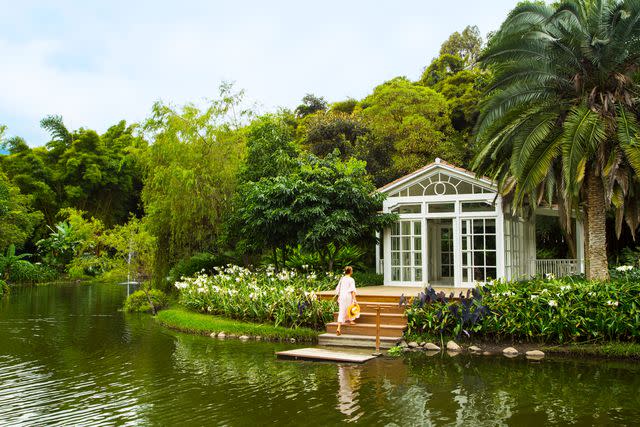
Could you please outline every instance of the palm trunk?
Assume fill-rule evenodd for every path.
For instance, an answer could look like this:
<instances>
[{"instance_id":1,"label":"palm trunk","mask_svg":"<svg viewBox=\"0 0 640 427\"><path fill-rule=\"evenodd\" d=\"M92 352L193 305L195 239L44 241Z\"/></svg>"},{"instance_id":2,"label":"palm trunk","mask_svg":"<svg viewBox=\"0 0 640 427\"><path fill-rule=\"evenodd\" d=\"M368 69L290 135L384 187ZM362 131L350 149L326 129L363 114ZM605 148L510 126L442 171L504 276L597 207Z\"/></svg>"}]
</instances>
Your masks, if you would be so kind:
<instances>
[{"instance_id":1,"label":"palm trunk","mask_svg":"<svg viewBox=\"0 0 640 427\"><path fill-rule=\"evenodd\" d=\"M586 278L589 280L609 280L608 263L607 258L606 225L606 213L603 180L596 173L592 166L587 172L585 184L585 246Z\"/></svg>"}]
</instances>

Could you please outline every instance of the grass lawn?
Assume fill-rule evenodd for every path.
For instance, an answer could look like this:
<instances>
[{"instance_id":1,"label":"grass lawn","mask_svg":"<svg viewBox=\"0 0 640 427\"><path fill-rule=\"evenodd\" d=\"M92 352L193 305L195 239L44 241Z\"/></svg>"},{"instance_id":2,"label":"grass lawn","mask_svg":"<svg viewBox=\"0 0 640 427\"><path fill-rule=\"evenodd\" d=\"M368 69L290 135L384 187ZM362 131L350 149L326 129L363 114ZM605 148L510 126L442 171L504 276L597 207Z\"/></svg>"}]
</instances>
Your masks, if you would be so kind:
<instances>
[{"instance_id":1,"label":"grass lawn","mask_svg":"<svg viewBox=\"0 0 640 427\"><path fill-rule=\"evenodd\" d=\"M559 345L555 346L551 345L547 345L541 346L543 351L557 354L578 355L607 358L624 358L640 360L640 343L610 342L602 343L587 343L577 344Z\"/></svg>"},{"instance_id":2,"label":"grass lawn","mask_svg":"<svg viewBox=\"0 0 640 427\"><path fill-rule=\"evenodd\" d=\"M308 328L292 328L278 327L267 324L250 323L216 316L192 312L182 308L172 308L158 312L156 319L164 326L184 332L206 335L216 332L225 332L226 335L230 334L254 336L260 336L264 339L275 340L283 340L294 338L299 341L317 341L318 332Z\"/></svg>"}]
</instances>

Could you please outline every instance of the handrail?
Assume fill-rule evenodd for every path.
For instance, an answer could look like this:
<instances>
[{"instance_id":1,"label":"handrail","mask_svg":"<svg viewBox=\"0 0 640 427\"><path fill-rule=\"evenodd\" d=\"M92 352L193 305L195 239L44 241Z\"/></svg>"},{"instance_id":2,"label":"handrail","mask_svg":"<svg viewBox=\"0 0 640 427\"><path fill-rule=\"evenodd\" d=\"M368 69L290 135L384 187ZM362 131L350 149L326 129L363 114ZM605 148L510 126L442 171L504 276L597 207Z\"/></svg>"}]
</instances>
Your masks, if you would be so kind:
<instances>
[{"instance_id":1,"label":"handrail","mask_svg":"<svg viewBox=\"0 0 640 427\"><path fill-rule=\"evenodd\" d=\"M372 354L376 356L381 356L380 347L380 313L381 309L380 304L377 304L376 307L376 349L375 353Z\"/></svg>"}]
</instances>

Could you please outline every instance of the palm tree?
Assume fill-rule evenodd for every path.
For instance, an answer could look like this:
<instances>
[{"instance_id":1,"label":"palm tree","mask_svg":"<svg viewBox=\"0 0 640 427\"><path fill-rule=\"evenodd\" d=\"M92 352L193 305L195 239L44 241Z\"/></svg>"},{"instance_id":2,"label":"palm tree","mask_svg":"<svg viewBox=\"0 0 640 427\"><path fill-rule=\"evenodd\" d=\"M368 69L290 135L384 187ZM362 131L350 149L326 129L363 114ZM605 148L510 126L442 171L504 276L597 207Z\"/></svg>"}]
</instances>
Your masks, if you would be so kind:
<instances>
[{"instance_id":1,"label":"palm tree","mask_svg":"<svg viewBox=\"0 0 640 427\"><path fill-rule=\"evenodd\" d=\"M584 216L586 273L590 280L608 280L605 224L607 208L615 208L616 232L620 234L624 217L634 236L640 220L640 187L638 177L640 170L640 145L638 124L640 44L640 0L565 0L553 4L525 3L516 6L490 41L480 61L492 71L494 76L477 125L477 134L482 147L472 164L476 172L491 176L498 181L503 194L510 196L514 209L555 200L561 207L561 224L568 231L572 211Z\"/></svg>"}]
</instances>

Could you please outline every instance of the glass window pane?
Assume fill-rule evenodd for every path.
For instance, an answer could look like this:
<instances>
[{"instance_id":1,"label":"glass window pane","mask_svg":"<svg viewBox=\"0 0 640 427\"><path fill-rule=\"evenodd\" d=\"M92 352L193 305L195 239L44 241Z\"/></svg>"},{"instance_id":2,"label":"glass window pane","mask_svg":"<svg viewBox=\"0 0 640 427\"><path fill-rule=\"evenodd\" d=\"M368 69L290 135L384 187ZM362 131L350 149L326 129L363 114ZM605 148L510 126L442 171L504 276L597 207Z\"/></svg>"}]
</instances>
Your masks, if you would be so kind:
<instances>
[{"instance_id":1,"label":"glass window pane","mask_svg":"<svg viewBox=\"0 0 640 427\"><path fill-rule=\"evenodd\" d=\"M496 265L496 252L494 251L487 251L486 254L486 265L489 266L495 267ZM494 277L495 279L495 276L491 276Z\"/></svg>"},{"instance_id":2,"label":"glass window pane","mask_svg":"<svg viewBox=\"0 0 640 427\"><path fill-rule=\"evenodd\" d=\"M474 219L473 222L473 234L483 234L484 230L484 224L482 219Z\"/></svg>"},{"instance_id":3,"label":"glass window pane","mask_svg":"<svg viewBox=\"0 0 640 427\"><path fill-rule=\"evenodd\" d=\"M474 271L474 281L478 281L483 282L486 280L485 275L485 269L481 267L482 268L474 268L473 273Z\"/></svg>"},{"instance_id":4,"label":"glass window pane","mask_svg":"<svg viewBox=\"0 0 640 427\"><path fill-rule=\"evenodd\" d=\"M486 219L485 222L485 233L490 234L495 234L496 232L496 228L495 219Z\"/></svg>"},{"instance_id":5,"label":"glass window pane","mask_svg":"<svg viewBox=\"0 0 640 427\"><path fill-rule=\"evenodd\" d=\"M411 264L411 252L402 252L402 265L405 266L410 266Z\"/></svg>"},{"instance_id":6,"label":"glass window pane","mask_svg":"<svg viewBox=\"0 0 640 427\"><path fill-rule=\"evenodd\" d=\"M416 252L415 254L414 252L414 266L421 266L422 264L422 257L420 252Z\"/></svg>"},{"instance_id":7,"label":"glass window pane","mask_svg":"<svg viewBox=\"0 0 640 427\"><path fill-rule=\"evenodd\" d=\"M404 267L402 270L403 275L402 280L405 281L412 281L411 272L411 268L409 267Z\"/></svg>"},{"instance_id":8,"label":"glass window pane","mask_svg":"<svg viewBox=\"0 0 640 427\"><path fill-rule=\"evenodd\" d=\"M405 221L401 223L402 236L403 235L409 235L411 234L410 229L410 222L406 221Z\"/></svg>"},{"instance_id":9,"label":"glass window pane","mask_svg":"<svg viewBox=\"0 0 640 427\"><path fill-rule=\"evenodd\" d=\"M417 251L421 251L421 239L420 237L416 237L415 239L414 237L414 250Z\"/></svg>"},{"instance_id":10,"label":"glass window pane","mask_svg":"<svg viewBox=\"0 0 640 427\"><path fill-rule=\"evenodd\" d=\"M463 220L462 223L462 234L467 234L467 223L470 221Z\"/></svg>"},{"instance_id":11,"label":"glass window pane","mask_svg":"<svg viewBox=\"0 0 640 427\"><path fill-rule=\"evenodd\" d=\"M487 268L486 272L487 280L490 279L494 279L498 276L496 276L497 272L495 268Z\"/></svg>"},{"instance_id":12,"label":"glass window pane","mask_svg":"<svg viewBox=\"0 0 640 427\"><path fill-rule=\"evenodd\" d=\"M464 270L463 268L462 281L465 282L469 282L469 277L468 270L466 267Z\"/></svg>"},{"instance_id":13,"label":"glass window pane","mask_svg":"<svg viewBox=\"0 0 640 427\"><path fill-rule=\"evenodd\" d=\"M455 204L453 203L430 203L428 207L429 214L430 213L445 213L454 212L455 210Z\"/></svg>"},{"instance_id":14,"label":"glass window pane","mask_svg":"<svg viewBox=\"0 0 640 427\"><path fill-rule=\"evenodd\" d=\"M483 266L485 265L484 260L484 252L482 251L474 251L473 254L473 262L474 266Z\"/></svg>"},{"instance_id":15,"label":"glass window pane","mask_svg":"<svg viewBox=\"0 0 640 427\"><path fill-rule=\"evenodd\" d=\"M392 237L391 240L391 250L399 250L400 248L400 238L398 237Z\"/></svg>"},{"instance_id":16,"label":"glass window pane","mask_svg":"<svg viewBox=\"0 0 640 427\"><path fill-rule=\"evenodd\" d=\"M391 280L394 281L400 281L400 269L399 267L395 267L391 269Z\"/></svg>"},{"instance_id":17,"label":"glass window pane","mask_svg":"<svg viewBox=\"0 0 640 427\"><path fill-rule=\"evenodd\" d=\"M480 250L484 249L484 236L480 235L477 235L473 237L473 249L476 250Z\"/></svg>"},{"instance_id":18,"label":"glass window pane","mask_svg":"<svg viewBox=\"0 0 640 427\"><path fill-rule=\"evenodd\" d=\"M422 281L422 270L421 268L417 268L414 270L415 276L415 280L418 281Z\"/></svg>"},{"instance_id":19,"label":"glass window pane","mask_svg":"<svg viewBox=\"0 0 640 427\"><path fill-rule=\"evenodd\" d=\"M398 252L392 252L391 255L391 265L394 266L399 266L400 262L400 253Z\"/></svg>"},{"instance_id":20,"label":"glass window pane","mask_svg":"<svg viewBox=\"0 0 640 427\"><path fill-rule=\"evenodd\" d=\"M421 234L421 221L414 221L414 235L416 235L420 236Z\"/></svg>"},{"instance_id":21,"label":"glass window pane","mask_svg":"<svg viewBox=\"0 0 640 427\"><path fill-rule=\"evenodd\" d=\"M486 249L496 249L496 236L494 235L486 235L485 238Z\"/></svg>"},{"instance_id":22,"label":"glass window pane","mask_svg":"<svg viewBox=\"0 0 640 427\"><path fill-rule=\"evenodd\" d=\"M424 189L420 184L416 184L408 188L408 195L411 196L422 196L423 194Z\"/></svg>"},{"instance_id":23,"label":"glass window pane","mask_svg":"<svg viewBox=\"0 0 640 427\"><path fill-rule=\"evenodd\" d=\"M421 213L422 208L422 204L412 204L410 205L401 205L393 209L392 212L402 214L410 214Z\"/></svg>"},{"instance_id":24,"label":"glass window pane","mask_svg":"<svg viewBox=\"0 0 640 427\"><path fill-rule=\"evenodd\" d=\"M402 250L410 250L411 248L410 243L411 245L411 238L409 237L402 237Z\"/></svg>"},{"instance_id":25,"label":"glass window pane","mask_svg":"<svg viewBox=\"0 0 640 427\"><path fill-rule=\"evenodd\" d=\"M463 236L462 239L462 249L463 251L468 249L468 245L467 240L468 242L468 238L467 236Z\"/></svg>"},{"instance_id":26,"label":"glass window pane","mask_svg":"<svg viewBox=\"0 0 640 427\"><path fill-rule=\"evenodd\" d=\"M481 201L477 202L463 202L461 205L461 212L491 212L495 211L495 206L493 203L486 201Z\"/></svg>"},{"instance_id":27,"label":"glass window pane","mask_svg":"<svg viewBox=\"0 0 640 427\"><path fill-rule=\"evenodd\" d=\"M393 225L392 230L392 234L395 235L399 235L400 233L400 226L399 222L395 222Z\"/></svg>"}]
</instances>

